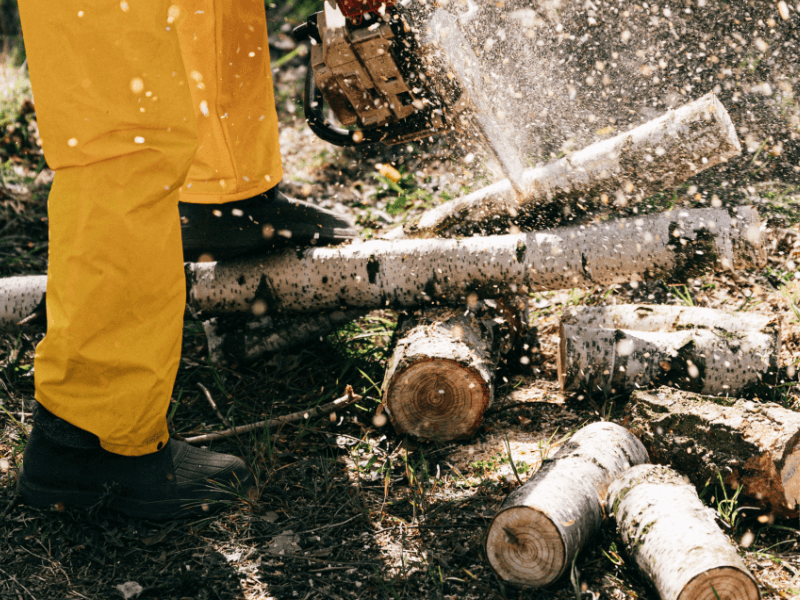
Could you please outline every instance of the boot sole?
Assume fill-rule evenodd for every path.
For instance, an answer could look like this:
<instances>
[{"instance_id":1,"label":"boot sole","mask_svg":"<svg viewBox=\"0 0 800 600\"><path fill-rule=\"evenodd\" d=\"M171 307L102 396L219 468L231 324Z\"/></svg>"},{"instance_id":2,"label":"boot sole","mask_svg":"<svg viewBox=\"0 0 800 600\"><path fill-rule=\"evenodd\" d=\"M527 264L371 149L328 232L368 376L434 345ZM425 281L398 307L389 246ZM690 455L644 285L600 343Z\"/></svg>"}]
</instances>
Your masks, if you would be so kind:
<instances>
[{"instance_id":1,"label":"boot sole","mask_svg":"<svg viewBox=\"0 0 800 600\"><path fill-rule=\"evenodd\" d=\"M129 517L153 520L163 520L201 516L208 514L224 506L223 501L210 499L205 503L192 502L184 504L179 500L151 502L129 498L112 493L107 495L77 490L56 490L28 481L25 476L23 465L18 474L17 491L27 504L40 509L55 509L59 511L66 507L89 509L101 502L106 506Z\"/></svg>"}]
</instances>

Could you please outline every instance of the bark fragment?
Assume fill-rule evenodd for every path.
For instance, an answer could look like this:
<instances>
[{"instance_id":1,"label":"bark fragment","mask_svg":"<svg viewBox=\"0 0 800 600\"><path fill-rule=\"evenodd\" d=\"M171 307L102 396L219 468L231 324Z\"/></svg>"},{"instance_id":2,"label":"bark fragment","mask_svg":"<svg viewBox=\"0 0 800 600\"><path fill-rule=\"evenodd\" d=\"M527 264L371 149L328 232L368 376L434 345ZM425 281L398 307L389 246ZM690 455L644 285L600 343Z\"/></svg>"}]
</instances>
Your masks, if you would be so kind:
<instances>
[{"instance_id":1,"label":"bark fragment","mask_svg":"<svg viewBox=\"0 0 800 600\"><path fill-rule=\"evenodd\" d=\"M635 392L631 401L631 430L643 441L654 462L670 465L690 478L699 489L717 480L719 472L725 484L734 489L743 486L741 495L751 502L771 510L778 516L797 517L800 491L800 414L773 403L707 397L667 388L661 388L652 392Z\"/></svg>"}]
</instances>

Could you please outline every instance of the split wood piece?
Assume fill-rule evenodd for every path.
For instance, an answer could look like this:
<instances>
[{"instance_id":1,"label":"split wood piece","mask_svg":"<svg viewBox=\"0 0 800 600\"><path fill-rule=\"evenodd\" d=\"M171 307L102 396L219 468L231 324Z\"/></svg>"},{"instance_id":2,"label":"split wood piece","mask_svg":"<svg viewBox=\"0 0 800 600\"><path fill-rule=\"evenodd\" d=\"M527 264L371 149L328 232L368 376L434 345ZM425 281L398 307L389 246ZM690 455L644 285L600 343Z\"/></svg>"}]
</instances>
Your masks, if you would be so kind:
<instances>
[{"instance_id":1,"label":"split wood piece","mask_svg":"<svg viewBox=\"0 0 800 600\"><path fill-rule=\"evenodd\" d=\"M45 295L47 278L44 274L36 276L18 276L0 279L0 331L12 331L18 328L19 323L37 312L41 312Z\"/></svg>"},{"instance_id":2,"label":"split wood piece","mask_svg":"<svg viewBox=\"0 0 800 600\"><path fill-rule=\"evenodd\" d=\"M230 362L252 362L266 354L283 352L297 346L316 340L343 325L357 319L365 314L365 310L346 310L320 314L288 317L278 315L261 317L253 317L249 315L224 315L203 321L203 327L207 337L211 361L215 364L226 364Z\"/></svg>"},{"instance_id":3,"label":"split wood piece","mask_svg":"<svg viewBox=\"0 0 800 600\"><path fill-rule=\"evenodd\" d=\"M664 466L639 465L622 474L610 487L606 503L608 513L616 518L618 529L628 552L659 593L661 600L756 600L761 597L757 584L734 547L716 524L712 510L704 506L693 487L679 474Z\"/></svg>"},{"instance_id":4,"label":"split wood piece","mask_svg":"<svg viewBox=\"0 0 800 600\"><path fill-rule=\"evenodd\" d=\"M710 395L736 395L759 392L777 377L780 348L780 321L774 317L741 313L734 315L712 309L645 306L624 307L592 307L588 310L570 310L562 317L557 365L561 388L566 391L617 393L663 385ZM636 329L613 328L616 323ZM676 331L665 331L658 328L675 327Z\"/></svg>"},{"instance_id":5,"label":"split wood piece","mask_svg":"<svg viewBox=\"0 0 800 600\"><path fill-rule=\"evenodd\" d=\"M527 482L509 495L490 524L486 539L486 554L491 566L503 580L519 585L537 587L548 585L565 573L580 550L599 529L603 521L606 492L614 479L632 466L648 462L647 454L640 441L623 427L609 422L601 422L586 426L560 447L551 460L546 462Z\"/></svg>"},{"instance_id":6,"label":"split wood piece","mask_svg":"<svg viewBox=\"0 0 800 600\"><path fill-rule=\"evenodd\" d=\"M472 436L482 424L483 415L493 402L495 371L500 358L515 348L523 333L526 304L484 301L474 310L429 307L409 316L401 321L395 334L396 343L383 383L383 405L397 433L445 442Z\"/></svg>"},{"instance_id":7,"label":"split wood piece","mask_svg":"<svg viewBox=\"0 0 800 600\"><path fill-rule=\"evenodd\" d=\"M238 262L186 264L190 304L207 317L226 312L249 312L255 303L264 314L321 312L351 308L404 308L437 302L453 304L465 303L467 295L474 292L483 298L495 298L527 291L539 291L627 282L653 277L681 283L708 270L764 263L758 214L752 207L739 207L729 213L726 209L677 210L647 217L609 221L600 224L513 235L468 238L457 240L430 239L420 240L373 241L336 248L310 248L301 253L290 251Z\"/></svg>"},{"instance_id":8,"label":"split wood piece","mask_svg":"<svg viewBox=\"0 0 800 600\"><path fill-rule=\"evenodd\" d=\"M523 217L524 213L540 210L543 204L557 199L564 203L581 203L584 207L612 202L620 206L630 205L653 193L671 188L702 171L739 154L741 149L733 124L726 110L712 92L695 101L616 137L601 141L550 164L524 171L519 183L522 193L520 199L508 178L463 197L450 201L424 213L417 223L406 226L406 234L423 237L462 235L507 229L509 225Z\"/></svg>"},{"instance_id":9,"label":"split wood piece","mask_svg":"<svg viewBox=\"0 0 800 600\"><path fill-rule=\"evenodd\" d=\"M742 496L782 517L797 517L800 500L800 414L775 404L742 400L728 401L665 388L651 392L637 392L632 397L630 427L646 446L654 462L671 465L689 477L699 489L718 480L720 474L724 483L734 489L742 487Z\"/></svg>"},{"instance_id":10,"label":"split wood piece","mask_svg":"<svg viewBox=\"0 0 800 600\"><path fill-rule=\"evenodd\" d=\"M329 403L305 411L301 411L273 419L231 428L218 432L190 437L182 440L190 444L205 444L215 441L225 440L231 437L257 430L277 428L288 423L299 422L349 406L361 400L362 396L353 393L352 387L348 385L345 395Z\"/></svg>"}]
</instances>

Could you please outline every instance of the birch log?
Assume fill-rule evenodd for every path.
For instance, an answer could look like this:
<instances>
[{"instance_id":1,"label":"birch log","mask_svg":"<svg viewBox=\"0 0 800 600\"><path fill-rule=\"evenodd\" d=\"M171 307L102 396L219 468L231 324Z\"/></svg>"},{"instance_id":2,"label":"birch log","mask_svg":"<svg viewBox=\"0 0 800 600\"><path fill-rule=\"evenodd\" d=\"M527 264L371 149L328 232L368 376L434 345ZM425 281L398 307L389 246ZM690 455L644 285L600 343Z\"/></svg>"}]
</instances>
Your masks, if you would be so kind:
<instances>
[{"instance_id":1,"label":"birch log","mask_svg":"<svg viewBox=\"0 0 800 600\"><path fill-rule=\"evenodd\" d=\"M562 390L615 393L656 386L665 385L709 395L734 395L759 392L765 384L773 383L777 375L780 350L780 321L775 317L743 313L731 314L713 309L639 305L635 306L591 307L569 311L562 317L557 365Z\"/></svg>"},{"instance_id":2,"label":"birch log","mask_svg":"<svg viewBox=\"0 0 800 600\"><path fill-rule=\"evenodd\" d=\"M449 308L425 308L401 321L395 336L396 342L383 383L383 404L397 433L445 442L471 436L481 425L485 411L491 406L494 396L494 380L496 368L501 357L511 351L523 334L524 304L521 310L514 308L514 303L489 303L467 312Z\"/></svg>"},{"instance_id":3,"label":"birch log","mask_svg":"<svg viewBox=\"0 0 800 600\"><path fill-rule=\"evenodd\" d=\"M602 422L589 425L578 432L557 451L552 460L548 461L523 485L509 495L490 524L486 539L486 554L492 567L503 580L520 585L538 587L548 585L563 575L579 551L601 526L604 513L603 505L608 488L615 478L632 466L646 462L649 458L642 444L624 428L612 423Z\"/></svg>"},{"instance_id":4,"label":"birch log","mask_svg":"<svg viewBox=\"0 0 800 600\"><path fill-rule=\"evenodd\" d=\"M0 331L10 331L16 329L18 323L36 311L43 302L45 296L47 276L43 275L37 276L18 276L0 279Z\"/></svg>"},{"instance_id":5,"label":"birch log","mask_svg":"<svg viewBox=\"0 0 800 600\"><path fill-rule=\"evenodd\" d=\"M365 310L348 310L311 315L283 317L279 315L262 317L253 317L249 315L224 315L203 321L203 327L207 338L211 361L215 364L226 364L232 361L251 362L269 353L283 352L293 347L308 343L365 314Z\"/></svg>"},{"instance_id":6,"label":"birch log","mask_svg":"<svg viewBox=\"0 0 800 600\"><path fill-rule=\"evenodd\" d=\"M562 205L576 204L585 209L592 205L601 205L612 202L619 206L632 204L653 193L670 188L702 171L739 154L741 149L733 124L726 110L712 92L695 101L616 137L601 141L556 162L524 171L519 183L522 193L519 199L515 190L507 179L436 207L422 215L418 222L406 227L406 234L418 236L448 236L507 230L509 224L527 219L526 214L542 209L543 204L558 199Z\"/></svg>"},{"instance_id":7,"label":"birch log","mask_svg":"<svg viewBox=\"0 0 800 600\"><path fill-rule=\"evenodd\" d=\"M633 395L631 429L643 442L648 449L654 462L668 464L687 475L699 489L717 480L720 474L725 484L735 490L742 485L742 495L760 506L768 508L778 516L797 517L800 500L800 414L773 403L762 403L742 400L726 401L665 388L652 392L638 392Z\"/></svg>"},{"instance_id":8,"label":"birch log","mask_svg":"<svg viewBox=\"0 0 800 600\"><path fill-rule=\"evenodd\" d=\"M730 213L725 209L678 210L641 218L616 220L585 227L562 228L544 232L447 240L440 239L383 241L377 240L344 247L308 249L301 253L289 251L240 262L187 264L187 281L191 305L207 317L226 312L247 312L255 302L264 309L264 314L316 312L354 308L405 308L433 302L465 303L467 295L474 292L483 298L495 298L523 291L542 291L587 285L621 283L650 277L680 282L708 270L763 263L764 256L758 214L752 207L739 207Z\"/></svg>"},{"instance_id":9,"label":"birch log","mask_svg":"<svg viewBox=\"0 0 800 600\"><path fill-rule=\"evenodd\" d=\"M628 552L659 593L661 600L758 600L760 596L757 584L730 541L716 525L712 510L703 505L693 487L682 477L667 467L641 464L624 473L610 486L606 504L608 512L616 518L618 529Z\"/></svg>"}]
</instances>

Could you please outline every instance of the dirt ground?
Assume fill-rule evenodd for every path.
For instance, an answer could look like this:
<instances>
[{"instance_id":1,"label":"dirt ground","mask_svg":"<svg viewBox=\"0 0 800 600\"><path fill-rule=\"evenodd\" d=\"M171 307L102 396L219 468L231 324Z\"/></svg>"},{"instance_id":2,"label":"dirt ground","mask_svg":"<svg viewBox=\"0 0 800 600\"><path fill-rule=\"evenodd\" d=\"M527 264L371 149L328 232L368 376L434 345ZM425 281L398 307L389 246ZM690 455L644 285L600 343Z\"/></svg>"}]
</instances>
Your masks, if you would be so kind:
<instances>
[{"instance_id":1,"label":"dirt ground","mask_svg":"<svg viewBox=\"0 0 800 600\"><path fill-rule=\"evenodd\" d=\"M163 524L120 517L100 504L89 511L32 509L15 495L15 482L31 423L33 350L45 332L35 325L0 336L0 599L367 599L658 599L629 556L612 523L606 523L578 557L575 574L543 590L522 589L503 583L488 566L483 547L487 526L508 493L518 486L511 460L525 481L572 430L601 419L625 422L627 396L585 398L558 392L555 362L559 316L568 305L637 302L696 305L777 315L782 319L781 379L761 400L800 411L796 364L800 363L800 134L798 37L800 9L787 5L786 21L777 2L678 2L668 5L568 1L532 4L542 23L536 33L552 45L534 46L528 60L549 49L564 55L563 79L552 73L527 74L531 128L525 140L530 164L545 161L637 124L668 108L715 90L730 112L745 148L742 155L646 202L646 211L710 205L714 196L726 206L756 204L767 228L768 267L747 272L708 274L677 287L658 282L530 294L529 315L537 343L527 364L505 364L498 374L495 402L475 438L444 445L398 436L386 420L375 417L397 313L377 310L308 345L246 363L232 359L224 366L212 365L200 320L186 315L182 358L169 417L174 436L224 429L198 385L205 385L228 421L245 424L314 407L341 396L348 384L365 398L349 409L208 446L244 457L258 482L258 497L237 500L207 518ZM447 136L391 148L339 149L315 138L303 122L300 100L306 61L277 26L271 38L285 172L283 192L351 215L366 239L414 218L427 208L487 183L491 177L457 139ZM0 195L0 273L5 276L45 273L47 256L46 198L53 176L41 158L32 104L6 126ZM753 508L713 481L700 492L755 577L765 600L800 598L800 522ZM380 174L387 163L402 175L395 185ZM603 75L620 78L603 85ZM552 86L556 96L537 91Z\"/></svg>"}]
</instances>

